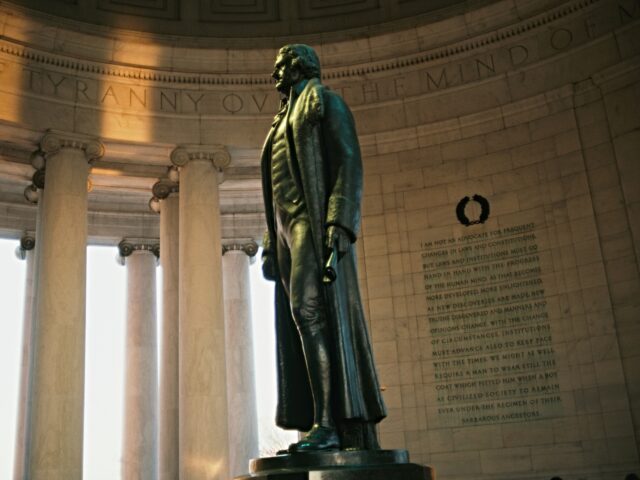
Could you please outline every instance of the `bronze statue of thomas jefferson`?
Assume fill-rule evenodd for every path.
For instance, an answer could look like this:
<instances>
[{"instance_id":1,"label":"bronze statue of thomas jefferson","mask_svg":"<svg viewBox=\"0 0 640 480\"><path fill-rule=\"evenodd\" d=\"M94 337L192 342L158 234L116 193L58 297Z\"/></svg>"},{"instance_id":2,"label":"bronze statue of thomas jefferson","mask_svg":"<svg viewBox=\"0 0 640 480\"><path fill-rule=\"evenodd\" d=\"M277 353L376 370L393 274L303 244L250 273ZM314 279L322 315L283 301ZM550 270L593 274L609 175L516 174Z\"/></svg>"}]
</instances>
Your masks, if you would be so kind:
<instances>
[{"instance_id":1,"label":"bronze statue of thomas jefferson","mask_svg":"<svg viewBox=\"0 0 640 480\"><path fill-rule=\"evenodd\" d=\"M276 282L276 316L278 395L276 422L280 427L308 432L302 440L289 446L290 453L341 449L379 449L375 425L386 416L375 369L358 287L354 243L359 232L362 185L362 165L353 117L342 98L321 84L319 59L312 47L295 43L279 50L273 71L276 87L283 97L282 108L276 116L264 146L261 163L267 226L263 246L263 272L266 278ZM331 252L339 261L335 267L335 282L323 283L323 268Z\"/></svg>"}]
</instances>

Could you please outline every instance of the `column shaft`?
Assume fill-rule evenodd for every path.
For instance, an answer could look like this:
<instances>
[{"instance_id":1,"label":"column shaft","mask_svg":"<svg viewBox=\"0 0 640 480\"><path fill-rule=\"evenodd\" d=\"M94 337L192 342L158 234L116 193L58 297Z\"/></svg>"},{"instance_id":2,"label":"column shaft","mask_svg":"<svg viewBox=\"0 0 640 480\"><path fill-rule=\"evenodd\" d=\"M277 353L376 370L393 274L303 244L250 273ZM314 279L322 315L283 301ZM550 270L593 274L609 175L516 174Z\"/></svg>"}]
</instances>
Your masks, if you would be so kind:
<instances>
[{"instance_id":1,"label":"column shaft","mask_svg":"<svg viewBox=\"0 0 640 480\"><path fill-rule=\"evenodd\" d=\"M254 368L253 339L251 320L251 297L249 271L250 258L243 250L228 250L223 257L224 299L225 310L228 394L228 401L232 417L229 421L229 451L230 472L232 477L247 474L249 460L259 456L257 414Z\"/></svg>"},{"instance_id":2,"label":"column shaft","mask_svg":"<svg viewBox=\"0 0 640 480\"><path fill-rule=\"evenodd\" d=\"M30 402L33 379L33 359L35 343L36 307L40 276L37 270L42 242L42 214L44 202L42 191L40 191L37 208L36 225L36 236L35 245L31 252L32 273L28 262L27 271L31 278L30 295L25 295L25 309L23 333L23 348L21 361L20 384L16 438L14 457L14 470L13 474L14 480L24 480L27 469L27 447L31 402ZM31 260L27 256L27 262Z\"/></svg>"},{"instance_id":3,"label":"column shaft","mask_svg":"<svg viewBox=\"0 0 640 480\"><path fill-rule=\"evenodd\" d=\"M228 449L224 317L222 298L221 245L218 191L218 174L210 160L192 159L182 168L180 176L180 251L179 255L180 297L179 303L180 327L180 480L228 480Z\"/></svg>"},{"instance_id":4,"label":"column shaft","mask_svg":"<svg viewBox=\"0 0 640 480\"><path fill-rule=\"evenodd\" d=\"M82 478L84 386L87 213L87 181L89 168L84 150L64 146L47 158L46 185L44 189L37 261L38 285L35 306L33 372L27 446L27 477L31 480L73 480Z\"/></svg>"},{"instance_id":5,"label":"column shaft","mask_svg":"<svg viewBox=\"0 0 640 480\"><path fill-rule=\"evenodd\" d=\"M125 359L125 390L122 462L122 480L155 480L157 473L157 337L156 310L156 256L148 250L136 250L126 258L127 274L127 318Z\"/></svg>"},{"instance_id":6,"label":"column shaft","mask_svg":"<svg viewBox=\"0 0 640 480\"><path fill-rule=\"evenodd\" d=\"M179 450L178 406L179 402L178 378L179 354L178 346L179 332L179 298L178 294L179 282L179 197L175 193L160 201L160 258L162 269L162 321L161 328L159 397L159 480L174 480L178 478Z\"/></svg>"},{"instance_id":7,"label":"column shaft","mask_svg":"<svg viewBox=\"0 0 640 480\"><path fill-rule=\"evenodd\" d=\"M33 349L33 307L35 291L35 249L26 250L26 275L24 305L20 375L16 437L14 457L14 469L13 476L14 480L21 480L25 479L26 441L26 435L28 412L28 406L31 371L31 360Z\"/></svg>"}]
</instances>

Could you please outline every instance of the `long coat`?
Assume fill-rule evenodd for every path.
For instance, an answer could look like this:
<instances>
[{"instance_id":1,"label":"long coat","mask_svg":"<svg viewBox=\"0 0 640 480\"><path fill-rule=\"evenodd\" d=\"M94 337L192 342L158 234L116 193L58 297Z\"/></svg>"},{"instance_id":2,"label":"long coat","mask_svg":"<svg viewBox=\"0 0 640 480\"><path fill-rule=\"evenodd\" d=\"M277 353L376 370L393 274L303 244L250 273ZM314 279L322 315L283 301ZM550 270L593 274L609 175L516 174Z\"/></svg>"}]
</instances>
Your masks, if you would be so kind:
<instances>
[{"instance_id":1,"label":"long coat","mask_svg":"<svg viewBox=\"0 0 640 480\"><path fill-rule=\"evenodd\" d=\"M308 81L284 121L289 120L290 132L287 148L289 167L304 197L311 225L314 252L321 272L325 257L324 237L327 225L338 225L348 232L354 243L359 232L362 188L362 163L353 118L342 98L324 87L317 78ZM336 281L324 289L332 346L332 406L335 420L353 419L378 423L386 414L374 365L372 352L358 287L355 252L353 244L338 264L338 275ZM281 282L276 280L275 295L278 387L277 426L304 431L311 429L313 421L313 403L300 338L291 315L290 301ZM276 256L275 231L271 178L271 148L276 122L265 142L261 162L265 209L268 228L264 240L264 252Z\"/></svg>"}]
</instances>

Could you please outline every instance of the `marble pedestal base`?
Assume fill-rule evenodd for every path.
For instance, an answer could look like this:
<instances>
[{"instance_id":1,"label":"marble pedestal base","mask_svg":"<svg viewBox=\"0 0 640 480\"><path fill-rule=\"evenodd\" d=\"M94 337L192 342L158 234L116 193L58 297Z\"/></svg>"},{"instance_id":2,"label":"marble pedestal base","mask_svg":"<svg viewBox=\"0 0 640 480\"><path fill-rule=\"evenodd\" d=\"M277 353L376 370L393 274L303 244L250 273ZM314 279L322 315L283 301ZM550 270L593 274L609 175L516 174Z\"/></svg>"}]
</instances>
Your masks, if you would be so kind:
<instances>
[{"instance_id":1,"label":"marble pedestal base","mask_svg":"<svg viewBox=\"0 0 640 480\"><path fill-rule=\"evenodd\" d=\"M238 477L234 480L435 480L435 473L430 467L409 463L408 453L404 450L379 450L375 451L344 451L317 453L300 453L292 455L282 455L251 460L249 475Z\"/></svg>"}]
</instances>

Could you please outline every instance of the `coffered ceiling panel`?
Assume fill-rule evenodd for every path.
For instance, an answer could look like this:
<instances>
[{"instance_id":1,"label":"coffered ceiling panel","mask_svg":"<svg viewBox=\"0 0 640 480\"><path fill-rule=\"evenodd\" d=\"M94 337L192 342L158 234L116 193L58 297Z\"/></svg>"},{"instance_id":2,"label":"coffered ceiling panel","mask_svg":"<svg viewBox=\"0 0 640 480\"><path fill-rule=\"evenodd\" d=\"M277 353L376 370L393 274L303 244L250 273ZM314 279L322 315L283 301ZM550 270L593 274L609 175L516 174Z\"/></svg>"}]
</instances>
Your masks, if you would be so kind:
<instances>
[{"instance_id":1,"label":"coffered ceiling panel","mask_svg":"<svg viewBox=\"0 0 640 480\"><path fill-rule=\"evenodd\" d=\"M380 8L380 0L298 0L298 6L301 18L310 18L333 17L355 12L376 11Z\"/></svg>"},{"instance_id":2,"label":"coffered ceiling panel","mask_svg":"<svg viewBox=\"0 0 640 480\"><path fill-rule=\"evenodd\" d=\"M249 23L260 22L273 22L279 20L279 0L200 0L200 20L208 22L245 22Z\"/></svg>"},{"instance_id":3,"label":"coffered ceiling panel","mask_svg":"<svg viewBox=\"0 0 640 480\"><path fill-rule=\"evenodd\" d=\"M180 9L179 0L98 0L97 6L98 10L124 14L154 18L158 18L174 20L178 20Z\"/></svg>"}]
</instances>

